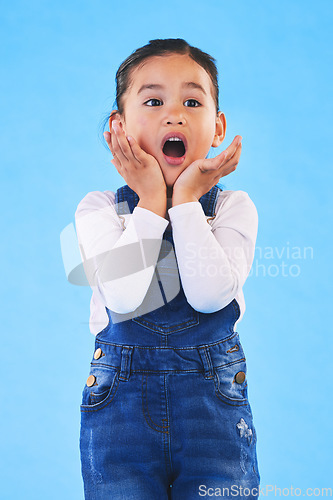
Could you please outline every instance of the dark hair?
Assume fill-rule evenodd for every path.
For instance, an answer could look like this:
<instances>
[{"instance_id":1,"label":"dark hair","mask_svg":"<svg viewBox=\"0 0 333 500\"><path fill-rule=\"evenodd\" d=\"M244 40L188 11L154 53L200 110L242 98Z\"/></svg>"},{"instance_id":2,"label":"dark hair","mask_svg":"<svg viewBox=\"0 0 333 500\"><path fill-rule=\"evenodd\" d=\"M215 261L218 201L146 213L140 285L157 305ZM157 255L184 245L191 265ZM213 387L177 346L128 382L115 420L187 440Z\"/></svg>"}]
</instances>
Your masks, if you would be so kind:
<instances>
[{"instance_id":1,"label":"dark hair","mask_svg":"<svg viewBox=\"0 0 333 500\"><path fill-rule=\"evenodd\" d=\"M140 65L146 59L153 56L164 56L173 53L185 55L186 53L207 72L212 82L214 91L214 98L216 106L216 111L218 114L219 108L218 72L215 63L215 59L208 54L195 47L191 46L184 40L180 38L175 39L160 39L150 40L148 44L134 51L120 66L116 74L116 105L120 114L124 113L123 101L123 97L130 84L131 74L132 70Z\"/></svg>"}]
</instances>

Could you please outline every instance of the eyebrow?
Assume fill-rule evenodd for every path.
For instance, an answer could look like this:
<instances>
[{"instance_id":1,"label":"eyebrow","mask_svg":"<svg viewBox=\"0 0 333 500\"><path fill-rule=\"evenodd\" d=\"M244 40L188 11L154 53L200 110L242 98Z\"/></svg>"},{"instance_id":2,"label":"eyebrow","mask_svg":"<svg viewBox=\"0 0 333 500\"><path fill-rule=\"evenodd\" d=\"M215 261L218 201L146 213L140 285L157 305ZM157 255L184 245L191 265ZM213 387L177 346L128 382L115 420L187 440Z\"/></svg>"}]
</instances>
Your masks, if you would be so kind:
<instances>
[{"instance_id":1,"label":"eyebrow","mask_svg":"<svg viewBox=\"0 0 333 500\"><path fill-rule=\"evenodd\" d=\"M165 86L158 84L144 84L146 85L142 85L138 91L138 95L139 94L143 91L149 89L158 90L162 90L166 87ZM200 84L193 82L184 82L182 85L183 88L191 88L199 90L205 95L206 95L206 91L204 89Z\"/></svg>"}]
</instances>

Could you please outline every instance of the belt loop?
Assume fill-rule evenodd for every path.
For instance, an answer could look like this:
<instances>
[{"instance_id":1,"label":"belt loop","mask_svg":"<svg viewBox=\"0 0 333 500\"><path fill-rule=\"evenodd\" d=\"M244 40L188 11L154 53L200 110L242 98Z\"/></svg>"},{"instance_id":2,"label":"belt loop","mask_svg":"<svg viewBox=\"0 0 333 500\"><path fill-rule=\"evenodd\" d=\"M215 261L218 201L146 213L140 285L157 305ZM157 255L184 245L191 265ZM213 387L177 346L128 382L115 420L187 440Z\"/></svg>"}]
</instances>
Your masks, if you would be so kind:
<instances>
[{"instance_id":1,"label":"belt loop","mask_svg":"<svg viewBox=\"0 0 333 500\"><path fill-rule=\"evenodd\" d=\"M212 379L213 377L213 368L209 347L205 346L202 346L197 348L204 368L204 375L205 379Z\"/></svg>"},{"instance_id":2,"label":"belt loop","mask_svg":"<svg viewBox=\"0 0 333 500\"><path fill-rule=\"evenodd\" d=\"M128 346L124 346L122 349L121 358L121 365L119 379L126 381L130 380L129 379L130 373L131 362L133 347Z\"/></svg>"}]
</instances>

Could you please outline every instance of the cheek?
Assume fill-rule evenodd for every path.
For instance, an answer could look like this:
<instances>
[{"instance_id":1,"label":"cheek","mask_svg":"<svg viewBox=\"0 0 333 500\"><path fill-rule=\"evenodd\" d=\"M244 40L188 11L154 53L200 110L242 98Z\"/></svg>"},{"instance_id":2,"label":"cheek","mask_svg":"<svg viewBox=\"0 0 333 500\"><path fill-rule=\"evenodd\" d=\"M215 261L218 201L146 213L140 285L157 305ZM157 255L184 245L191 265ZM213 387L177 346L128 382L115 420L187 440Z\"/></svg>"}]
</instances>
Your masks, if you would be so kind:
<instances>
[{"instance_id":1,"label":"cheek","mask_svg":"<svg viewBox=\"0 0 333 500\"><path fill-rule=\"evenodd\" d=\"M131 130L135 131L138 136L140 135L143 136L145 135L145 130L149 127L149 123L148 119L140 114L139 114L132 117L131 116L131 120L128 125Z\"/></svg>"},{"instance_id":2,"label":"cheek","mask_svg":"<svg viewBox=\"0 0 333 500\"><path fill-rule=\"evenodd\" d=\"M210 133L209 131L206 135L206 146L208 150L209 152L209 150L212 146L214 140L215 134L215 128L211 128Z\"/></svg>"},{"instance_id":3,"label":"cheek","mask_svg":"<svg viewBox=\"0 0 333 500\"><path fill-rule=\"evenodd\" d=\"M210 148L214 138L215 134L215 123L212 122L212 119L205 119L207 120L202 120L202 121L199 125L196 131L196 136L200 137L200 141L197 142L197 147L203 150L209 149Z\"/></svg>"},{"instance_id":4,"label":"cheek","mask_svg":"<svg viewBox=\"0 0 333 500\"><path fill-rule=\"evenodd\" d=\"M147 132L149 128L149 123L147 119L139 116L135 121L130 128L131 128L133 134L137 141L144 141L145 143L145 137L147 137Z\"/></svg>"},{"instance_id":5,"label":"cheek","mask_svg":"<svg viewBox=\"0 0 333 500\"><path fill-rule=\"evenodd\" d=\"M145 117L138 117L136 124L136 138L140 145L146 152L151 154L154 142L153 140L154 136L154 127L152 127L151 121Z\"/></svg>"},{"instance_id":6,"label":"cheek","mask_svg":"<svg viewBox=\"0 0 333 500\"><path fill-rule=\"evenodd\" d=\"M125 120L124 127L125 131L130 135L133 135L136 139L140 137L145 135L144 133L144 129L148 126L148 122L147 118L142 116L142 114L135 112L133 114L127 115Z\"/></svg>"},{"instance_id":7,"label":"cheek","mask_svg":"<svg viewBox=\"0 0 333 500\"><path fill-rule=\"evenodd\" d=\"M197 143L197 152L199 157L201 158L205 158L210 150L211 147L213 142L214 136L215 135L206 132L206 133L201 135L201 141Z\"/></svg>"},{"instance_id":8,"label":"cheek","mask_svg":"<svg viewBox=\"0 0 333 500\"><path fill-rule=\"evenodd\" d=\"M137 120L139 125L143 127L147 126L147 125L149 122L147 118L148 117L145 117L141 115L140 115Z\"/></svg>"}]
</instances>

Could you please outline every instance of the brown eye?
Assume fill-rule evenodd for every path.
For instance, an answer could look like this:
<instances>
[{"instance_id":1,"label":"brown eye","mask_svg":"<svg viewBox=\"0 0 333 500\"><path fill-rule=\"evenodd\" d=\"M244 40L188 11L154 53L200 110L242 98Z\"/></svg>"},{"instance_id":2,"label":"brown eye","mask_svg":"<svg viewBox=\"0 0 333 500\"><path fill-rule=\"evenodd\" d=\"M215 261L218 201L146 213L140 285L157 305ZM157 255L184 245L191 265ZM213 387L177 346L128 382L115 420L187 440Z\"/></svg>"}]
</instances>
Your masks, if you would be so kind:
<instances>
[{"instance_id":1,"label":"brown eye","mask_svg":"<svg viewBox=\"0 0 333 500\"><path fill-rule=\"evenodd\" d=\"M150 99L144 103L145 105L150 106L161 106L163 104L161 100L154 98L152 99Z\"/></svg>"},{"instance_id":2,"label":"brown eye","mask_svg":"<svg viewBox=\"0 0 333 500\"><path fill-rule=\"evenodd\" d=\"M189 100L185 101L184 105L188 107L197 107L202 105L196 100L194 99L187 99ZM189 104L186 104L187 103Z\"/></svg>"}]
</instances>

